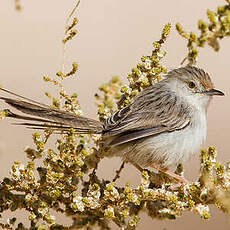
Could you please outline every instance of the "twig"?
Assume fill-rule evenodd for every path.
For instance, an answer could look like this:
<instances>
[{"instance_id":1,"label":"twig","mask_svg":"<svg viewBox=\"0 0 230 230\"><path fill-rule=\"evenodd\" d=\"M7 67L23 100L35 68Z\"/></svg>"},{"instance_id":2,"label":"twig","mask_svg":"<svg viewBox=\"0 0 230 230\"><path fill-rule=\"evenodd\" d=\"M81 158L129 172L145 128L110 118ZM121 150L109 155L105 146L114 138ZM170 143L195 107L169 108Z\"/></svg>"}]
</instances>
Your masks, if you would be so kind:
<instances>
[{"instance_id":1,"label":"twig","mask_svg":"<svg viewBox=\"0 0 230 230\"><path fill-rule=\"evenodd\" d=\"M117 179L119 179L120 178L120 174L124 167L125 163L125 162L124 160L119 169L119 170L116 171L116 175L113 180L114 183Z\"/></svg>"},{"instance_id":2,"label":"twig","mask_svg":"<svg viewBox=\"0 0 230 230\"><path fill-rule=\"evenodd\" d=\"M68 31L68 29L69 21L73 15L76 11L80 3L80 0L78 0L75 6L72 10L68 17L67 16L65 30L64 35L64 39L66 35L67 35ZM66 43L63 43L63 47L62 58L62 73L66 72L65 71L65 59L66 47Z\"/></svg>"}]
</instances>

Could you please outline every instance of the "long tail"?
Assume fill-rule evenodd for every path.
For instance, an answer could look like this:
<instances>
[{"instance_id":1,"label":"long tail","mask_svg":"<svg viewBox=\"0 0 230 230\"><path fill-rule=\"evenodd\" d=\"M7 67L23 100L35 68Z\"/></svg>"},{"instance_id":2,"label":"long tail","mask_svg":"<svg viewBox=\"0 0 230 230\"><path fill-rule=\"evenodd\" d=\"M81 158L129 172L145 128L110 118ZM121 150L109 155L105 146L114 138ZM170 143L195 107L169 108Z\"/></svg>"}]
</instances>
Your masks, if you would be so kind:
<instances>
[{"instance_id":1,"label":"long tail","mask_svg":"<svg viewBox=\"0 0 230 230\"><path fill-rule=\"evenodd\" d=\"M23 99L24 100L18 100L5 97L0 97L0 99L5 101L6 103L20 111L31 116L19 115L8 110L8 117L11 117L15 119L27 121L22 123L17 123L17 124L26 126L30 128L38 129L42 129L50 127L59 130L68 130L69 128L73 128L79 133L89 133L94 134L92 133L99 134L103 132L103 126L101 122L88 118L81 116L75 115L69 112L63 111L57 109L53 109L48 106L30 99L14 93L8 90L1 88L0 90Z\"/></svg>"}]
</instances>

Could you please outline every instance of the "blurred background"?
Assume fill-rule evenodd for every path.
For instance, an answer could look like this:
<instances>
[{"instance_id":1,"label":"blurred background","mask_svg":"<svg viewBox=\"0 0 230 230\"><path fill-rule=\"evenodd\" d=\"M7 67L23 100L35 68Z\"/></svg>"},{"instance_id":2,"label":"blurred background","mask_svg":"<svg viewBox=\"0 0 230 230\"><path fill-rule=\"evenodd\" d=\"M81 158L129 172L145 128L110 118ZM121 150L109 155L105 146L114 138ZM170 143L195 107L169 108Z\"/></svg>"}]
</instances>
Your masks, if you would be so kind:
<instances>
[{"instance_id":1,"label":"blurred background","mask_svg":"<svg viewBox=\"0 0 230 230\"><path fill-rule=\"evenodd\" d=\"M175 1L127 0L105 0L89 1L85 0L81 2L77 15L79 22L78 28L79 34L67 47L66 58L66 70L71 69L71 62L78 62L80 70L75 77L66 81L65 87L68 92L77 92L85 115L96 119L97 109L95 105L94 95L100 85L110 80L112 76L118 75L126 82L126 76L138 62L142 55L151 54L152 42L159 39L163 25L169 22L173 23L180 22L187 31L196 31L198 18L207 20L206 13L207 9L215 10L217 6L226 4L224 0L209 0L197 1L179 0ZM45 91L54 92L54 88L41 80L44 75L54 76L61 69L62 59L62 42L66 17L74 5L76 1L72 0L59 1L53 0L22 0L23 11L19 12L15 10L13 1L1 1L0 6L0 84L6 88L28 97L46 103L50 102L44 94ZM209 47L202 49L199 58L198 65L210 73L217 89L225 92L226 96L214 98L208 112L208 138L204 146L215 145L218 151L218 159L224 163L230 159L229 153L230 107L229 100L230 82L229 55L230 39L223 39L220 44L221 48L217 54ZM0 122L0 179L9 176L9 169L15 159L26 163L26 159L23 149L28 145L33 146L31 135L32 131L16 126L11 125L11 121L6 119ZM229 229L230 225L228 217L215 208L211 208L212 218L208 221L202 220L199 216L191 213L183 213L183 216L174 221L166 221L152 220L143 213L138 229L168 229L173 230L194 229L195 225L199 229ZM186 42L177 34L174 27L164 48L168 53L164 60L168 69L178 67L186 54ZM109 180L114 177L115 171L120 165L120 159L104 159L100 165L98 175L106 175ZM137 185L140 181L140 174L131 166L127 164L121 175L120 183L130 182ZM195 180L199 174L199 152L185 167L185 177L189 180ZM0 108L5 108L5 104L1 103ZM24 215L19 211L22 220Z\"/></svg>"}]
</instances>

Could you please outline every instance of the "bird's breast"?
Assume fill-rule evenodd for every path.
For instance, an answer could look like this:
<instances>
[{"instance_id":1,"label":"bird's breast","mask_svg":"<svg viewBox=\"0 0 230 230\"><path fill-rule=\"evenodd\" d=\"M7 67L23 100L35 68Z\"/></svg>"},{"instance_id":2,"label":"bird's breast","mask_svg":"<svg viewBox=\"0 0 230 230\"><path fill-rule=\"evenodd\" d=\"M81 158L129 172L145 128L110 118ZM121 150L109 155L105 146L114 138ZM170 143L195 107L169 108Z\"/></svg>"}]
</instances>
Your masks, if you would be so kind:
<instances>
[{"instance_id":1,"label":"bird's breast","mask_svg":"<svg viewBox=\"0 0 230 230\"><path fill-rule=\"evenodd\" d=\"M152 164L157 164L162 167L169 168L185 162L195 153L199 152L202 145L206 138L207 129L206 118L206 113L196 113L193 117L189 125L185 128L180 130L169 132L162 133L158 135L148 137L141 139L135 143L126 146L123 157L130 159L138 164L143 167L148 167Z\"/></svg>"},{"instance_id":2,"label":"bird's breast","mask_svg":"<svg viewBox=\"0 0 230 230\"><path fill-rule=\"evenodd\" d=\"M176 162L176 164L185 162L195 153L199 153L200 149L206 138L207 132L207 128L206 115L202 114L197 114L193 119L188 127L187 127L183 130L177 132L177 131L173 132L171 137L168 139L170 147L173 150L169 151L174 157Z\"/></svg>"},{"instance_id":3,"label":"bird's breast","mask_svg":"<svg viewBox=\"0 0 230 230\"><path fill-rule=\"evenodd\" d=\"M207 132L207 128L206 113L201 113L199 112L194 115L189 125L185 128L181 130L170 132L172 133L164 133L162 136L160 135L155 139L152 138L152 146L155 146L156 152L163 156L162 162L164 165L164 167L169 167L178 165L179 163L183 163L187 161L195 153L199 153L200 149L206 138Z\"/></svg>"}]
</instances>

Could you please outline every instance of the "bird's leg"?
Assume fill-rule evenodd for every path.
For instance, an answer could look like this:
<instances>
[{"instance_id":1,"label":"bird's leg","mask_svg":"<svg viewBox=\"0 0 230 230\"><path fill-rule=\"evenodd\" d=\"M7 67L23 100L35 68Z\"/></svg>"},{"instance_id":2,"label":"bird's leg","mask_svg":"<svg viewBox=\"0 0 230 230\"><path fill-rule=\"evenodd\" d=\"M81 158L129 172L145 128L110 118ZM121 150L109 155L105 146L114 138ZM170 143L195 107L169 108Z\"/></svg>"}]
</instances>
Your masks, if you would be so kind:
<instances>
[{"instance_id":1,"label":"bird's leg","mask_svg":"<svg viewBox=\"0 0 230 230\"><path fill-rule=\"evenodd\" d=\"M129 161L132 165L136 167L141 173L145 170L137 164L131 161Z\"/></svg>"},{"instance_id":2,"label":"bird's leg","mask_svg":"<svg viewBox=\"0 0 230 230\"><path fill-rule=\"evenodd\" d=\"M187 184L190 182L186 180L186 179L179 175L172 172L170 172L170 171L155 164L151 164L151 168L152 167L161 172L169 176L174 178L174 179L178 180L180 184ZM145 170L137 164L133 162L129 162L132 164L142 173Z\"/></svg>"},{"instance_id":3,"label":"bird's leg","mask_svg":"<svg viewBox=\"0 0 230 230\"><path fill-rule=\"evenodd\" d=\"M151 168L152 167L161 172L169 176L174 178L179 181L179 182L183 184L187 184L189 183L186 179L179 175L170 171L165 168L163 168L155 164L151 164Z\"/></svg>"}]
</instances>

